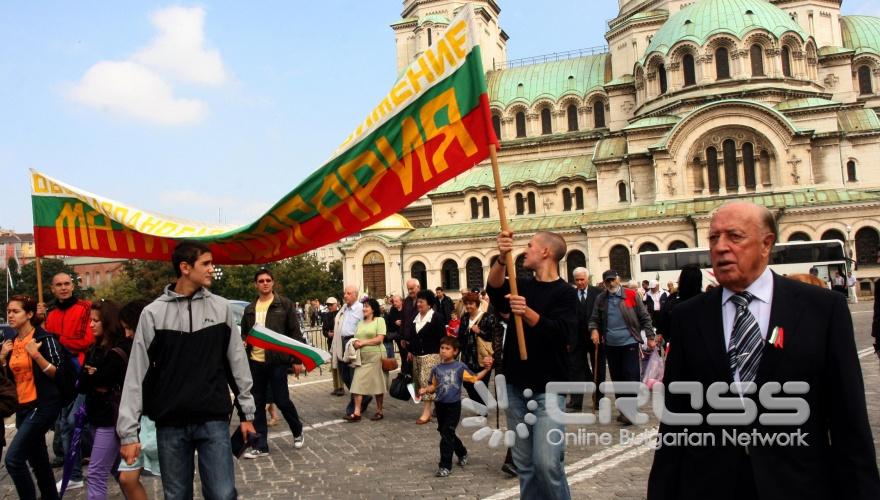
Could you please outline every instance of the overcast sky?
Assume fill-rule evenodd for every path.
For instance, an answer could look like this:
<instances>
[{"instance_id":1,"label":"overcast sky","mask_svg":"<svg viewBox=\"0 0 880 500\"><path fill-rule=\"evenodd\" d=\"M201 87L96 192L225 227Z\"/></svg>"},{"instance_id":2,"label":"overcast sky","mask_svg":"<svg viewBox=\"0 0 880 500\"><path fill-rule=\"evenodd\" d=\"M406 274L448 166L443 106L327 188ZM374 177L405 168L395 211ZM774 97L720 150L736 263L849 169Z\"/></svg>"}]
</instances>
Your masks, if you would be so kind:
<instances>
[{"instance_id":1,"label":"overcast sky","mask_svg":"<svg viewBox=\"0 0 880 500\"><path fill-rule=\"evenodd\" d=\"M255 218L318 167L388 91L395 78L394 36L389 24L400 18L401 0L324 0L317 2L211 2L175 4L156 2L3 2L0 6L0 192L0 227L30 233L32 225L28 168L34 168L75 186L141 208L183 218L215 222L221 209L223 222L244 223ZM611 0L500 0L502 28L509 34L508 57L512 59L603 45L606 20L616 15L618 2ZM844 11L880 15L876 1L852 0L844 3Z\"/></svg>"}]
</instances>

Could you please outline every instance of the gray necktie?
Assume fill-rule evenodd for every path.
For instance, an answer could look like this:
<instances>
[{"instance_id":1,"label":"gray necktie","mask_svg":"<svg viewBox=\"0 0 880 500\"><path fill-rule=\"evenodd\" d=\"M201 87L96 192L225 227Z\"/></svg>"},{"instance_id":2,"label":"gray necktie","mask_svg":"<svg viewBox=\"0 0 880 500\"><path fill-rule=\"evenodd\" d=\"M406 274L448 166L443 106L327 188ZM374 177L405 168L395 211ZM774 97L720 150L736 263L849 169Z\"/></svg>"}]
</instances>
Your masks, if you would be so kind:
<instances>
[{"instance_id":1,"label":"gray necktie","mask_svg":"<svg viewBox=\"0 0 880 500\"><path fill-rule=\"evenodd\" d=\"M730 342L728 350L731 373L735 374L738 368L740 375L740 382L754 381L761 357L763 348L763 339L756 319L748 309L749 303L754 299L753 295L747 292L742 292L731 296L730 300L734 302L736 310Z\"/></svg>"}]
</instances>

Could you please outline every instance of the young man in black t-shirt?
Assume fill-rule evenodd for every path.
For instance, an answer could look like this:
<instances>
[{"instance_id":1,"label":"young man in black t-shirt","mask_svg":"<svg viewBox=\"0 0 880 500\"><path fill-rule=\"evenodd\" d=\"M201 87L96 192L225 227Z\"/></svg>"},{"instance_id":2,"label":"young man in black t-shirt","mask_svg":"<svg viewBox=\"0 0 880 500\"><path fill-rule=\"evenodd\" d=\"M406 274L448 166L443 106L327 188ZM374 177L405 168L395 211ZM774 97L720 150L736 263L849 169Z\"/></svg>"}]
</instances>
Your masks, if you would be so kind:
<instances>
[{"instance_id":1,"label":"young man in black t-shirt","mask_svg":"<svg viewBox=\"0 0 880 500\"><path fill-rule=\"evenodd\" d=\"M564 470L564 440L548 439L552 435L564 435L564 425L551 418L547 413L546 384L552 381L567 381L569 376L567 346L576 326L577 293L558 275L558 262L567 253L564 239L555 233L539 232L532 237L525 252L524 267L535 272L534 278L517 278L518 295L511 295L509 284L506 280L506 257L513 248L513 234L503 231L498 237L499 257L490 269L487 291L493 306L499 311L508 311L522 318L528 360L523 361L520 356L516 332L513 328L509 330L504 343L504 366L509 404L507 412L507 426L511 429L524 422L526 413L533 413L537 418L526 439L517 437L513 450L513 459L519 474L521 499L539 498L570 499L570 493ZM556 395L555 407L562 410L565 404L564 395ZM529 411L526 406L531 399L538 404L536 409Z\"/></svg>"}]
</instances>

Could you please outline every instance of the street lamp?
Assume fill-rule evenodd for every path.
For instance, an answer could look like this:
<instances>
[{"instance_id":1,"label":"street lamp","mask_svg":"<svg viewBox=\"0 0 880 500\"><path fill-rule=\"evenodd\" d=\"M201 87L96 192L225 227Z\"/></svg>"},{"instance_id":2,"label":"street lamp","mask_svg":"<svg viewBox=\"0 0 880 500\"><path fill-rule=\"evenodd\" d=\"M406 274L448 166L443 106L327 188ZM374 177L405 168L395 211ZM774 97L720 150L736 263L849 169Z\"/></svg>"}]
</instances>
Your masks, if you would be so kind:
<instances>
[{"instance_id":1,"label":"street lamp","mask_svg":"<svg viewBox=\"0 0 880 500\"><path fill-rule=\"evenodd\" d=\"M215 266L213 272L213 276L214 280L218 281L222 279L223 273L223 271L221 267L217 266Z\"/></svg>"}]
</instances>

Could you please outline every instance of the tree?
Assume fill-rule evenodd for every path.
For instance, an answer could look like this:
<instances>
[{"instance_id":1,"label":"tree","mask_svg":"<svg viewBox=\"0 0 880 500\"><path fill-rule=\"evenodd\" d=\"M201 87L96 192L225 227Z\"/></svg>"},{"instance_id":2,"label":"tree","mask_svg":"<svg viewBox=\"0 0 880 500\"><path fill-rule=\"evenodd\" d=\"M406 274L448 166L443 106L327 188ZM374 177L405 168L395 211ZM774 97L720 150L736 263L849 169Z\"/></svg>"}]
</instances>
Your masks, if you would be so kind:
<instances>
[{"instance_id":1,"label":"tree","mask_svg":"<svg viewBox=\"0 0 880 500\"><path fill-rule=\"evenodd\" d=\"M124 272L134 284L135 288L141 292L143 298L151 300L159 296L163 293L165 286L176 281L176 275L170 263L166 261L153 261L131 260L124 265Z\"/></svg>"},{"instance_id":2,"label":"tree","mask_svg":"<svg viewBox=\"0 0 880 500\"><path fill-rule=\"evenodd\" d=\"M255 265L229 265L215 267L215 278L211 287L212 292L231 300L239 300L252 301L256 294L254 284L254 274L263 266Z\"/></svg>"},{"instance_id":3,"label":"tree","mask_svg":"<svg viewBox=\"0 0 880 500\"><path fill-rule=\"evenodd\" d=\"M73 268L64 264L63 260L51 258L41 258L42 281L43 287L43 300L50 304L50 299L53 300L50 289L52 277L59 273L66 273L70 275L75 286L75 290L81 296L90 292L90 290L81 290L78 286L80 281L78 275L74 272ZM33 261L21 267L20 279L16 291L17 294L23 294L31 296L38 299L37 292L36 265Z\"/></svg>"},{"instance_id":4,"label":"tree","mask_svg":"<svg viewBox=\"0 0 880 500\"><path fill-rule=\"evenodd\" d=\"M138 288L136 283L127 272L122 272L115 275L111 281L96 288L93 295L98 298L111 300L121 305L134 300L143 299L152 300L156 296L150 296L144 293L144 291Z\"/></svg>"},{"instance_id":5,"label":"tree","mask_svg":"<svg viewBox=\"0 0 880 500\"><path fill-rule=\"evenodd\" d=\"M273 270L277 282L280 286L280 293L297 302L303 302L312 298L318 298L322 301L329 296L339 296L342 290L341 264L328 266L320 262L313 255L305 254L280 261Z\"/></svg>"}]
</instances>

